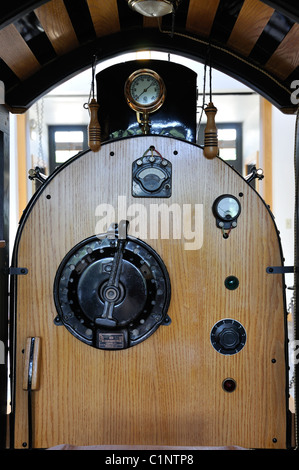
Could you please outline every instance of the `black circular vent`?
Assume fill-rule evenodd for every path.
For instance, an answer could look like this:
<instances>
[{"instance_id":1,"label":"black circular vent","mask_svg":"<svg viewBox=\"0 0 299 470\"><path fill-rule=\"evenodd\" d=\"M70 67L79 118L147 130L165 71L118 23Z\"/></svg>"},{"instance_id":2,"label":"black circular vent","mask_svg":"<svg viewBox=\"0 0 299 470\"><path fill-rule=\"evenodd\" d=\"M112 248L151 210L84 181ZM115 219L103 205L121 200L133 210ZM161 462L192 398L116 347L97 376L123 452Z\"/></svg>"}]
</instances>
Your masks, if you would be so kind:
<instances>
[{"instance_id":1,"label":"black circular vent","mask_svg":"<svg viewBox=\"0 0 299 470\"><path fill-rule=\"evenodd\" d=\"M111 238L107 234L86 239L74 247L63 259L56 274L54 285L54 298L58 315L54 322L58 325L62 324L77 338L91 346L101 349L124 349L135 345L145 340L162 324L169 324L170 320L167 314L170 298L170 282L167 270L161 258L149 245L142 241L129 236L125 239Z\"/></svg>"}]
</instances>

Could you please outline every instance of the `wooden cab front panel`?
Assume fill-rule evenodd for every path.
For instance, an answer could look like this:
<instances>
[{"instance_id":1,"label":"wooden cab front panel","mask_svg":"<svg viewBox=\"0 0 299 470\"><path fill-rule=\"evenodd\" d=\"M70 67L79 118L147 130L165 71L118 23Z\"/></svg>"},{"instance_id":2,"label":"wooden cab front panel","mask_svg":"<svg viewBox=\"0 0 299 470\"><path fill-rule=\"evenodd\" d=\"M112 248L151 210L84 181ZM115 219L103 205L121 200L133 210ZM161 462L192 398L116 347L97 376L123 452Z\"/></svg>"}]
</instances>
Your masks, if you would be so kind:
<instances>
[{"instance_id":1,"label":"wooden cab front panel","mask_svg":"<svg viewBox=\"0 0 299 470\"><path fill-rule=\"evenodd\" d=\"M267 273L267 267L282 266L280 243L272 216L262 199L236 172L220 159L206 160L196 145L166 137L144 136L114 141L104 144L98 153L87 152L79 156L48 180L29 206L21 224L15 247L15 264L28 270L28 274L16 276L14 295L14 387L13 405L14 427L14 448L21 448L28 443L28 391L23 385L26 342L31 337L39 337L39 385L32 393L32 439L34 448L46 448L60 444L87 445L240 446L247 448L287 448L287 358L283 275ZM62 324L56 324L57 310L54 300L54 281L59 267L66 254L82 241L101 232L104 223L107 227L125 218L130 221L128 234L143 240L161 257L168 271L171 287L171 296L167 314L170 320L139 344L118 350L103 349L91 346L79 340ZM160 155L172 163L171 194L166 197L136 197L132 195L132 164L142 157L151 146L155 148L154 155ZM228 354L220 352L212 345L211 335L226 319L233 320L246 333L238 352ZM214 201L221 195L233 195L242 207L236 225L225 238L212 210ZM225 282L230 275L238 283L231 290Z\"/></svg>"}]
</instances>

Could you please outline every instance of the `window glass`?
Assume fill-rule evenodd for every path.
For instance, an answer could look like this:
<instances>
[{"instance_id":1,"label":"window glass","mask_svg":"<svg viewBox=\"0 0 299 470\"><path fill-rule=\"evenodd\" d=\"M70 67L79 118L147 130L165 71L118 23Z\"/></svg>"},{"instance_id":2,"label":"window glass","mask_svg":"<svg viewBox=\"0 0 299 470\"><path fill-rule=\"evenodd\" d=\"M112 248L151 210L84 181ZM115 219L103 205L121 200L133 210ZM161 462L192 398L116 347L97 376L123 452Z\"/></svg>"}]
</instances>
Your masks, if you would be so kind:
<instances>
[{"instance_id":1,"label":"window glass","mask_svg":"<svg viewBox=\"0 0 299 470\"><path fill-rule=\"evenodd\" d=\"M55 163L59 163L59 164L63 163L73 156L79 152L83 150L83 144L84 138L83 131L55 131Z\"/></svg>"},{"instance_id":2,"label":"window glass","mask_svg":"<svg viewBox=\"0 0 299 470\"><path fill-rule=\"evenodd\" d=\"M76 142L77 143L83 143L83 131L55 131L55 142L64 143Z\"/></svg>"},{"instance_id":3,"label":"window glass","mask_svg":"<svg viewBox=\"0 0 299 470\"><path fill-rule=\"evenodd\" d=\"M66 125L49 126L49 152L50 174L58 166L64 163L69 159L73 157L83 150L87 150L88 147L87 142L87 126Z\"/></svg>"},{"instance_id":4,"label":"window glass","mask_svg":"<svg viewBox=\"0 0 299 470\"><path fill-rule=\"evenodd\" d=\"M237 156L236 147L237 132L235 128L222 128L218 129L218 135L219 155L220 157L225 160L236 160Z\"/></svg>"}]
</instances>

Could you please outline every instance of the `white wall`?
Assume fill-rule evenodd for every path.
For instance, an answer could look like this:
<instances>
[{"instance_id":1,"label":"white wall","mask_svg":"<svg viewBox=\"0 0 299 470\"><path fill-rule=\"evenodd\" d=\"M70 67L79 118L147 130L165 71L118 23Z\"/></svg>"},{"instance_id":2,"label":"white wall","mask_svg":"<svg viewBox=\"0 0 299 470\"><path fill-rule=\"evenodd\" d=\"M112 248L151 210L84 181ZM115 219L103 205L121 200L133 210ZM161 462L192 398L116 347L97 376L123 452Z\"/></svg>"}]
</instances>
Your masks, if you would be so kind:
<instances>
[{"instance_id":1,"label":"white wall","mask_svg":"<svg viewBox=\"0 0 299 470\"><path fill-rule=\"evenodd\" d=\"M75 125L88 124L89 118L88 110L82 106L88 101L88 96L58 96L49 94L32 106L28 112L29 139L30 151L30 158L28 163L30 167L48 165L48 125L62 125L64 124ZM41 125L42 133L42 149L40 149L39 140L39 125Z\"/></svg>"},{"instance_id":2,"label":"white wall","mask_svg":"<svg viewBox=\"0 0 299 470\"><path fill-rule=\"evenodd\" d=\"M285 115L273 107L272 110L272 166L273 188L273 196L272 209L278 229L280 232L281 240L286 266L293 266L294 262L294 214L295 188L294 155L295 129L296 119L294 115ZM293 275L290 274L286 276L286 283L288 287L293 286ZM292 292L288 291L286 296L290 299Z\"/></svg>"},{"instance_id":3,"label":"white wall","mask_svg":"<svg viewBox=\"0 0 299 470\"><path fill-rule=\"evenodd\" d=\"M259 168L256 158L260 148L260 121L259 117L260 113L260 102L259 97L260 96L256 95L253 97L251 97L250 104L251 105L246 107L246 115L243 121L243 164L250 161L255 162Z\"/></svg>"}]
</instances>

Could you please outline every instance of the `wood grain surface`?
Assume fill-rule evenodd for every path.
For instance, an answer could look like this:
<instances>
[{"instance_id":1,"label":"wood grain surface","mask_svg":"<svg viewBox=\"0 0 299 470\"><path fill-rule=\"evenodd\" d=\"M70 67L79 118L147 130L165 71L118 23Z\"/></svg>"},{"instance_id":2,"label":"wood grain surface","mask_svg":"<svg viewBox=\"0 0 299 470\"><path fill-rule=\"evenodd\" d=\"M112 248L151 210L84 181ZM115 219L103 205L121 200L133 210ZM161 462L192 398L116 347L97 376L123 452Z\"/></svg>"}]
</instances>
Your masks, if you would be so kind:
<instances>
[{"instance_id":1,"label":"wood grain surface","mask_svg":"<svg viewBox=\"0 0 299 470\"><path fill-rule=\"evenodd\" d=\"M286 381L284 284L282 275L265 273L267 266L281 266L280 244L273 220L265 204L257 194L238 174L220 159L206 160L197 146L166 137L146 136L105 143L98 153L88 152L75 159L46 184L28 214L19 238L17 264L28 268L28 275L18 277L16 307L15 448L28 441L27 424L27 395L22 386L24 351L27 337L41 337L40 386L33 394L33 441L36 448L68 444L77 446L98 445L220 446L235 445L250 448L286 448ZM172 295L168 313L171 319L170 326L161 326L150 338L131 348L118 351L106 351L93 348L79 341L62 326L56 326L53 321L57 314L53 298L53 283L59 265L67 253L79 242L97 233L99 218L96 214L98 205L109 202L117 211L120 195L128 205L143 204L148 215L151 204L186 205L202 207L203 216L197 229L203 237L199 249L190 249L187 238L143 238L161 255L170 275ZM173 165L172 196L168 199L136 199L131 196L131 163L144 154L151 144ZM247 345L238 353L229 357L218 353L211 345L210 333L214 324L225 317L241 322L247 333ZM225 240L212 215L212 205L216 197L227 192L239 198L242 209L237 226ZM238 276L239 288L232 291L225 288L224 281L228 275ZM226 393L222 387L223 380L230 377L238 383L234 393ZM150 235L150 217L144 216L142 223ZM185 225L196 222L195 211L190 219L185 218ZM133 218L130 227L134 228Z\"/></svg>"},{"instance_id":2,"label":"wood grain surface","mask_svg":"<svg viewBox=\"0 0 299 470\"><path fill-rule=\"evenodd\" d=\"M98 0L87 0L87 2L96 33L98 37L111 34L120 30L120 27L118 15L117 2L116 0L112 0L108 2L104 0L96 1Z\"/></svg>"},{"instance_id":3,"label":"wood grain surface","mask_svg":"<svg viewBox=\"0 0 299 470\"><path fill-rule=\"evenodd\" d=\"M260 36L273 13L274 9L257 0L245 0L241 10L228 41L228 45L241 53L245 56L248 56Z\"/></svg>"},{"instance_id":4,"label":"wood grain surface","mask_svg":"<svg viewBox=\"0 0 299 470\"><path fill-rule=\"evenodd\" d=\"M58 55L65 54L79 45L78 40L65 6L62 0L53 0L45 4L36 9L35 12L55 50Z\"/></svg>"},{"instance_id":5,"label":"wood grain surface","mask_svg":"<svg viewBox=\"0 0 299 470\"><path fill-rule=\"evenodd\" d=\"M196 0L190 0L190 4L188 14L186 26L188 31L199 33L206 37L209 36L213 23L214 18L219 4L219 0L213 0L209 2L199 2Z\"/></svg>"},{"instance_id":6,"label":"wood grain surface","mask_svg":"<svg viewBox=\"0 0 299 470\"><path fill-rule=\"evenodd\" d=\"M296 44L298 44L299 24L294 24L289 33L280 44L266 64L266 68L272 73L276 72L281 79L285 79L298 67L299 63L299 56Z\"/></svg>"},{"instance_id":7,"label":"wood grain surface","mask_svg":"<svg viewBox=\"0 0 299 470\"><path fill-rule=\"evenodd\" d=\"M41 67L38 61L14 25L12 24L0 30L1 57L3 60L17 76L20 80L24 80L34 73L40 70Z\"/></svg>"}]
</instances>

